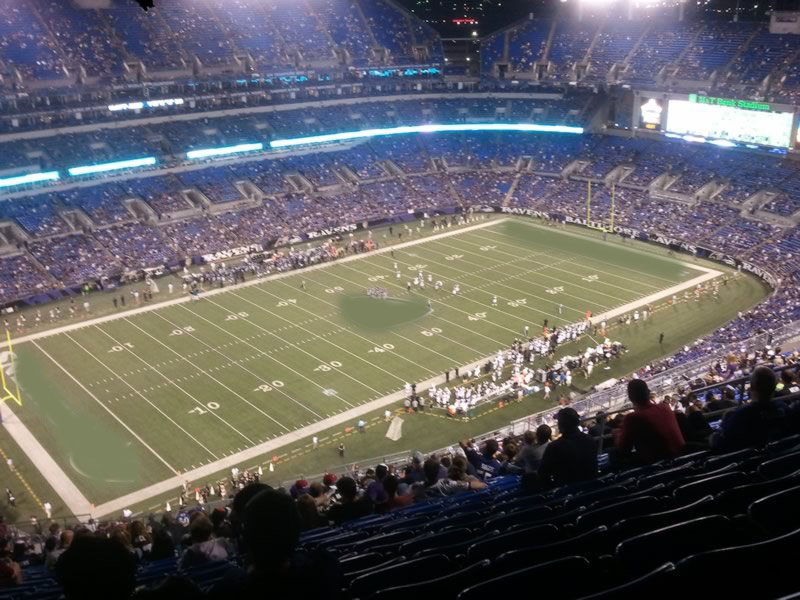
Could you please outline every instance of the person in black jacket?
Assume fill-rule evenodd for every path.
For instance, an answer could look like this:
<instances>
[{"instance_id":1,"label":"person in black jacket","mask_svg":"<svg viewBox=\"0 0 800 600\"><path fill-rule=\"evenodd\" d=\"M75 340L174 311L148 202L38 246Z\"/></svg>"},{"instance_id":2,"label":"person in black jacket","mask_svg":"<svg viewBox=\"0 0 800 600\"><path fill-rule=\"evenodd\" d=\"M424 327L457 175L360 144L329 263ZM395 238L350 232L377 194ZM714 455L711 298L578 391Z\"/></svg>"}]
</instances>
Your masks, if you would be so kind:
<instances>
[{"instance_id":1,"label":"person in black jacket","mask_svg":"<svg viewBox=\"0 0 800 600\"><path fill-rule=\"evenodd\" d=\"M572 407L566 407L558 412L556 417L560 434L559 438L549 444L543 455L541 464L538 472L540 485L546 487L557 486L579 482L595 478L598 472L597 451L594 440L588 435L580 431L579 427L580 419L578 414Z\"/></svg>"}]
</instances>

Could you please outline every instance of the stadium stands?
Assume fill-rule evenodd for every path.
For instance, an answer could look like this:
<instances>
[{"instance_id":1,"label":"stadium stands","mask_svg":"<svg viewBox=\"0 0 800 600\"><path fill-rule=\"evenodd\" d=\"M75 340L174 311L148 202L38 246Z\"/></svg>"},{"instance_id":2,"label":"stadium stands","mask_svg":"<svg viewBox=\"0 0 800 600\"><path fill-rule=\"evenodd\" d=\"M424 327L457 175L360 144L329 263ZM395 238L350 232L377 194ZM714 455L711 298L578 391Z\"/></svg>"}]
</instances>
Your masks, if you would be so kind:
<instances>
[{"instance_id":1,"label":"stadium stands","mask_svg":"<svg viewBox=\"0 0 800 600\"><path fill-rule=\"evenodd\" d=\"M577 401L588 435L570 429L571 412L535 416L536 424L557 427L561 439L536 443L533 430L520 436L491 434L426 457L417 452L394 465L373 465L268 492L252 471L197 489L204 505L212 493L231 511L214 511L183 496L177 518L159 515L76 525L68 550L55 529L26 536L5 524L6 564L19 564L21 582L0 581L0 600L78 598L148 597L166 579L187 591L166 590L170 597L246 598L262 596L384 600L421 594L465 600L552 586L564 599L742 595L744 577L758 580L758 598L797 592L792 562L800 533L800 398L790 390L800 381L798 354L772 343L775 329L800 319L800 173L793 158L650 138L497 133L429 134L369 138L351 145L187 166L186 150L365 128L427 123L516 122L588 126L602 97L556 86L572 79L654 85L683 79L754 88L769 82L770 96L794 102L800 93L799 50L793 36L769 34L762 23L525 20L482 40L481 72L497 76L496 64L508 62L512 75L544 80L553 94L511 98L486 82L490 94L444 92L428 99L403 99L401 87L367 88L356 103L323 103L258 112L240 111L108 128L54 129L1 142L2 171L19 173L152 154L166 171L20 191L0 200L0 304L45 301L91 282L103 285L148 268L179 269L186 261L252 244L269 248L339 224L388 221L414 213L489 208L540 211L548 220L583 219L591 180L593 222L611 223L622 229L670 237L678 243L750 262L779 284L767 300L711 333L636 370L639 379L675 374L657 395L687 445L672 457L645 462L640 448L631 458L617 444L630 410L596 416L592 396ZM163 11L145 13L129 2L91 10L55 0L0 0L0 74L19 85L70 78L120 81L144 65L137 77L200 81L212 71L226 81L249 74L439 64L445 59L437 32L390 0L162 0ZM544 445L567 442L581 436L592 468L584 480L559 485ZM787 372L777 400L745 381L759 364ZM278 270L301 267L320 258L318 249L281 257ZM732 435L730 422L752 411L760 418ZM577 466L560 474L574 480Z\"/></svg>"}]
</instances>

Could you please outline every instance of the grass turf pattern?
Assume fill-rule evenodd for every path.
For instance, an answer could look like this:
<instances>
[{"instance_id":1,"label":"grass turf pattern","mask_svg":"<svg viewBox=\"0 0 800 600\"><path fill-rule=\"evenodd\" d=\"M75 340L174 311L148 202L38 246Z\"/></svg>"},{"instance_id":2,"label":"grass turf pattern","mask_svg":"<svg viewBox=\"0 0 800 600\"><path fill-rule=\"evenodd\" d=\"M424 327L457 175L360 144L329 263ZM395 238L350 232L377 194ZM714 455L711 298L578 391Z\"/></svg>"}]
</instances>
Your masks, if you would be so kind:
<instances>
[{"instance_id":1,"label":"grass turf pattern","mask_svg":"<svg viewBox=\"0 0 800 600\"><path fill-rule=\"evenodd\" d=\"M384 253L242 288L221 294L51 336L16 346L18 375L26 404L15 412L90 501L98 504L231 454L402 389L404 383L420 381L497 352L527 327L538 336L544 319L551 325L579 321L589 309L596 315L700 275L682 259L581 233L534 225L526 219L508 219L481 229ZM576 377L577 388L625 373L711 330L761 299L767 290L754 277L740 276L721 289L720 301L692 302L659 310L648 323L615 330L612 336L630 347L628 355L588 381ZM433 413L408 415L400 442L387 441L379 410L367 415L369 431L348 441L348 462L414 447L430 450L547 407L535 396L501 411L490 409L469 423L451 421ZM287 446L272 478L277 481L299 473L316 473L340 461L332 443L310 453L307 440ZM407 290L406 283L420 270L443 282L443 290ZM391 297L383 301L366 296L367 287L384 287ZM591 343L585 340L561 347L560 353L576 353ZM318 434L327 441L341 435L342 426ZM456 282L462 287L459 296L450 292ZM665 345L658 346L659 332L665 332Z\"/></svg>"}]
</instances>

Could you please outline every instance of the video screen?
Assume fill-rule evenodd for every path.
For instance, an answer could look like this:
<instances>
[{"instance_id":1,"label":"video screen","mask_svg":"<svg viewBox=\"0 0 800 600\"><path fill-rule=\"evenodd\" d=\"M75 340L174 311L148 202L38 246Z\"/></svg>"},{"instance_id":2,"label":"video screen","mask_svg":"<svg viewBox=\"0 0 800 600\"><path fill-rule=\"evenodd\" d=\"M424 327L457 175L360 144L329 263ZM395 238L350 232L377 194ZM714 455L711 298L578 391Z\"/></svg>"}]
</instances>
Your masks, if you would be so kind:
<instances>
[{"instance_id":1,"label":"video screen","mask_svg":"<svg viewBox=\"0 0 800 600\"><path fill-rule=\"evenodd\" d=\"M666 131L677 134L701 136L707 138L728 140L760 145L789 148L791 144L791 135L793 120L793 112L774 112L767 110L751 110L730 106L692 102L688 100L669 100Z\"/></svg>"}]
</instances>

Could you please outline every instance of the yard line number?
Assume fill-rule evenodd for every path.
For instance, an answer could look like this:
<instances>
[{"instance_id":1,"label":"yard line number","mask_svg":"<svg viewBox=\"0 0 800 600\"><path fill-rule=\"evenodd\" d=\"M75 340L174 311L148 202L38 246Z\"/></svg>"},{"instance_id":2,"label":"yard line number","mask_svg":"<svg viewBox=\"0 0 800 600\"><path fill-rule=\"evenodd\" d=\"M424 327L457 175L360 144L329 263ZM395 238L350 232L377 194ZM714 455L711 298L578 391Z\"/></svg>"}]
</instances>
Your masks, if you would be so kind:
<instances>
[{"instance_id":1,"label":"yard line number","mask_svg":"<svg viewBox=\"0 0 800 600\"><path fill-rule=\"evenodd\" d=\"M195 414L200 415L207 414L208 410L198 406L199 407L195 407L188 411L189 414ZM220 408L220 404L212 401L207 403L205 405L209 410L214 411L218 410Z\"/></svg>"}]
</instances>

